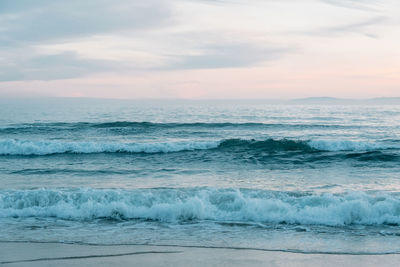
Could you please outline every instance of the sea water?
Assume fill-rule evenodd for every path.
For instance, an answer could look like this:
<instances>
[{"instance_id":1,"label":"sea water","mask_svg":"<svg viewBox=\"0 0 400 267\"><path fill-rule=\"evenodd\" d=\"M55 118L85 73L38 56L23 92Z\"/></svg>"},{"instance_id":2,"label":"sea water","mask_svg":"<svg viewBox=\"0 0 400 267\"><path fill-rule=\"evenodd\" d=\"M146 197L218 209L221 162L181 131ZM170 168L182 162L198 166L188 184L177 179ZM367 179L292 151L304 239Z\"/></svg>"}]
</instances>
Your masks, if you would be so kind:
<instances>
[{"instance_id":1,"label":"sea water","mask_svg":"<svg viewBox=\"0 0 400 267\"><path fill-rule=\"evenodd\" d=\"M66 99L0 100L0 241L59 242L95 244L141 244L210 247L228 247L310 253L374 254L400 253L400 106L380 105L280 105L262 102L208 101L141 101Z\"/></svg>"}]
</instances>

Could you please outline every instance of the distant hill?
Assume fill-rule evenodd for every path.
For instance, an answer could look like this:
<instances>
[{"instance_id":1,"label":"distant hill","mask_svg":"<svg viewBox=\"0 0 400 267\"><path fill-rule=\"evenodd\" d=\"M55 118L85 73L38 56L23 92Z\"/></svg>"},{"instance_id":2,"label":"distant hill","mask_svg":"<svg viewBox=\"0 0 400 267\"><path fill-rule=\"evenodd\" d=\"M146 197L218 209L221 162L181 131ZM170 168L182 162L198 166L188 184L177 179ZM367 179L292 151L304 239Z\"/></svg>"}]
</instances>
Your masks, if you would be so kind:
<instances>
[{"instance_id":1,"label":"distant hill","mask_svg":"<svg viewBox=\"0 0 400 267\"><path fill-rule=\"evenodd\" d=\"M400 104L400 97L382 97L378 98L362 99L352 99L344 98L324 97L310 97L308 98L304 98L294 99L290 101L291 103L298 104L393 104L395 105Z\"/></svg>"},{"instance_id":2,"label":"distant hill","mask_svg":"<svg viewBox=\"0 0 400 267\"><path fill-rule=\"evenodd\" d=\"M308 103L313 103L330 102L341 102L345 100L345 99L336 98L332 97L311 97L307 98L300 98L291 100L291 102Z\"/></svg>"},{"instance_id":3,"label":"distant hill","mask_svg":"<svg viewBox=\"0 0 400 267\"><path fill-rule=\"evenodd\" d=\"M400 97L382 97L380 98L374 98L367 100L370 102L384 104L400 104Z\"/></svg>"}]
</instances>

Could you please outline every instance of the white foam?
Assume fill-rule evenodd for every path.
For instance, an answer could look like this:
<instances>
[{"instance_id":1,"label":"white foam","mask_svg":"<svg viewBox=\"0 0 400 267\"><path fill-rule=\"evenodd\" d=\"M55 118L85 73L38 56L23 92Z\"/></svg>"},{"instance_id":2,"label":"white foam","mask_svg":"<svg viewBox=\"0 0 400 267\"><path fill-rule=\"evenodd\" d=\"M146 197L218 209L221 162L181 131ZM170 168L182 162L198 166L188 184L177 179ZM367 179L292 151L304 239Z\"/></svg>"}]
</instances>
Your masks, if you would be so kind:
<instances>
[{"instance_id":1,"label":"white foam","mask_svg":"<svg viewBox=\"0 0 400 267\"><path fill-rule=\"evenodd\" d=\"M248 221L268 223L280 223L313 224L337 226L351 224L369 225L400 224L400 196L386 193L371 195L361 192L356 192L339 195L326 194L314 195L303 195L280 192L249 190L217 189L202 188L204 189L179 189L101 190L88 189L70 190L24 190L0 191L0 217L52 217L75 220L89 220L99 218L132 219L148 219L164 221L200 220L204 219L218 221Z\"/></svg>"},{"instance_id":2,"label":"white foam","mask_svg":"<svg viewBox=\"0 0 400 267\"><path fill-rule=\"evenodd\" d=\"M218 147L220 143L219 141L184 141L170 142L148 143L106 143L84 142L71 142L49 141L34 141L7 139L5 140L0 140L0 155L44 155L60 153L100 153L109 152L107 153L120 152L136 153L145 152L143 153L175 152L189 150L194 150L209 149Z\"/></svg>"},{"instance_id":3,"label":"white foam","mask_svg":"<svg viewBox=\"0 0 400 267\"><path fill-rule=\"evenodd\" d=\"M45 155L63 153L113 153L117 152L136 153L163 153L184 151L214 149L218 147L225 140L211 141L177 141L165 142L143 143L109 143L85 142L40 141L6 139L0 141L0 155ZM400 149L400 145L376 143L370 143L361 141L339 140L311 140L306 143L312 148L324 151L367 151L387 149Z\"/></svg>"},{"instance_id":4,"label":"white foam","mask_svg":"<svg viewBox=\"0 0 400 267\"><path fill-rule=\"evenodd\" d=\"M309 146L313 148L318 150L329 151L365 151L380 150L385 149L400 148L400 146L392 144L393 145L378 143L374 143L361 141L345 140L312 140L307 142Z\"/></svg>"}]
</instances>

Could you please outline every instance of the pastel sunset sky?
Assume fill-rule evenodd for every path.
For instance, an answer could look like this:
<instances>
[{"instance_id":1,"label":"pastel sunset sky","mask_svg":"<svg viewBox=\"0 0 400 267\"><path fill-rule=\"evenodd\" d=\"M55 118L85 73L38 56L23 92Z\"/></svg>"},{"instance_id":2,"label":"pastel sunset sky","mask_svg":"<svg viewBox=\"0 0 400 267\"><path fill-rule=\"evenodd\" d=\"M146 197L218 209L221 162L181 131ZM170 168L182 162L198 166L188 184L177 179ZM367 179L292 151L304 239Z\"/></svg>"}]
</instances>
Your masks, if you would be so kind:
<instances>
[{"instance_id":1,"label":"pastel sunset sky","mask_svg":"<svg viewBox=\"0 0 400 267\"><path fill-rule=\"evenodd\" d=\"M400 1L396 0L197 0L147 0L143 1L121 0L70 0L66 1L48 0L1 0L0 5L0 97L39 96L119 98L180 98L197 99L220 98L290 98L320 96L355 98L384 97L400 97Z\"/></svg>"}]
</instances>

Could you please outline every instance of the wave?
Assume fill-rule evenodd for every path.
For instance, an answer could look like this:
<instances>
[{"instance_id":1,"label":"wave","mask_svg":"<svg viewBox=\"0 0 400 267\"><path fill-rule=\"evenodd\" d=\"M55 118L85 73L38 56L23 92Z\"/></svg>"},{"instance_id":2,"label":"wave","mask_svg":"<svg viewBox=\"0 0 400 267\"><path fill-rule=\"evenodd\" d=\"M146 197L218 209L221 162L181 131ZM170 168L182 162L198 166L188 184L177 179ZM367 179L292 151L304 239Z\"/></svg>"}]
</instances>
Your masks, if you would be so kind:
<instances>
[{"instance_id":1,"label":"wave","mask_svg":"<svg viewBox=\"0 0 400 267\"><path fill-rule=\"evenodd\" d=\"M116 128L129 127L155 127L166 128L189 127L198 127L211 128L234 127L242 127L263 126L272 126L276 125L280 126L283 124L275 124L253 123L228 123L230 122L222 123L208 123L204 122L186 123L163 123L141 122L117 121L116 122L94 123L89 124L90 127L101 128L111 128L118 127Z\"/></svg>"},{"instance_id":2,"label":"wave","mask_svg":"<svg viewBox=\"0 0 400 267\"><path fill-rule=\"evenodd\" d=\"M142 129L140 130L159 128L161 129L166 128L208 128L212 129L219 128L266 128L276 127L289 128L350 128L358 127L357 128L361 127L359 126L336 124L292 123L272 123L250 122L237 123L229 122L205 122L183 123L169 122L171 123L144 122L124 121L114 121L110 122L95 123L87 122L63 122L41 123L29 123L9 125L1 127L0 132L5 133L11 133L23 131L24 132L38 132L74 130L79 130L91 128L102 129L115 128Z\"/></svg>"},{"instance_id":3,"label":"wave","mask_svg":"<svg viewBox=\"0 0 400 267\"><path fill-rule=\"evenodd\" d=\"M281 151L295 151L308 152L317 151L316 149L309 145L307 141L296 140L284 139L277 140L273 139L259 140L232 139L231 139L225 139L227 140L222 140L219 146L220 149L224 150L228 149L233 150L258 151L272 152Z\"/></svg>"},{"instance_id":4,"label":"wave","mask_svg":"<svg viewBox=\"0 0 400 267\"><path fill-rule=\"evenodd\" d=\"M312 194L244 189L183 188L179 189L160 188L152 189L122 190L118 189L86 189L64 190L46 189L24 190L0 190L0 218L24 218L28 217L45 218L56 218L79 221L102 219L129 220L154 220L164 222L179 222L199 220L209 220L217 222L233 222L283 223L290 224L338 226L353 225L400 225L400 198L399 194L378 193L373 195L362 192L354 192L342 194Z\"/></svg>"},{"instance_id":5,"label":"wave","mask_svg":"<svg viewBox=\"0 0 400 267\"><path fill-rule=\"evenodd\" d=\"M400 148L399 144L384 144L355 141L327 140L311 140L307 141L299 140L282 139L278 140L272 139L258 140L231 139L208 141L178 141L147 143L110 143L88 142L75 142L49 141L39 141L6 139L0 141L0 155L45 155L69 153L87 154L96 153L163 153L187 151L217 149L221 151L239 152L248 151L261 151L266 152L289 151L298 151L304 153L331 151L351 151L355 152L370 151L375 151ZM373 155L369 155L373 158Z\"/></svg>"},{"instance_id":6,"label":"wave","mask_svg":"<svg viewBox=\"0 0 400 267\"><path fill-rule=\"evenodd\" d=\"M67 153L78 153L82 154L101 153L163 153L196 150L216 148L221 143L218 141L201 141L197 142L191 141L152 143L107 143L85 142L70 142L48 141L33 141L8 139L9 140L0 140L0 155L45 155Z\"/></svg>"},{"instance_id":7,"label":"wave","mask_svg":"<svg viewBox=\"0 0 400 267\"><path fill-rule=\"evenodd\" d=\"M345 140L310 140L272 139L261 140L227 139L221 141L219 148L232 148L248 150L277 151L290 151L313 152L336 152L340 151L357 152L367 152L384 150L395 149L400 149L400 144L392 142L388 143L368 142L363 141Z\"/></svg>"},{"instance_id":8,"label":"wave","mask_svg":"<svg viewBox=\"0 0 400 267\"><path fill-rule=\"evenodd\" d=\"M373 142L375 143L362 141L344 140L312 140L308 141L308 145L315 149L323 151L375 151L391 149L399 149L400 145L392 143L391 144L387 143L388 144Z\"/></svg>"},{"instance_id":9,"label":"wave","mask_svg":"<svg viewBox=\"0 0 400 267\"><path fill-rule=\"evenodd\" d=\"M274 123L252 122L244 122L240 123L228 122L201 122L183 123L171 122L167 123L145 122L116 121L115 122L93 123L78 123L78 125L86 125L90 127L99 128L123 128L127 127L132 128L186 128L234 128L241 127L239 128L266 127L268 128L273 127L310 128L346 128L361 127L357 126L338 124L334 124L296 123Z\"/></svg>"}]
</instances>

